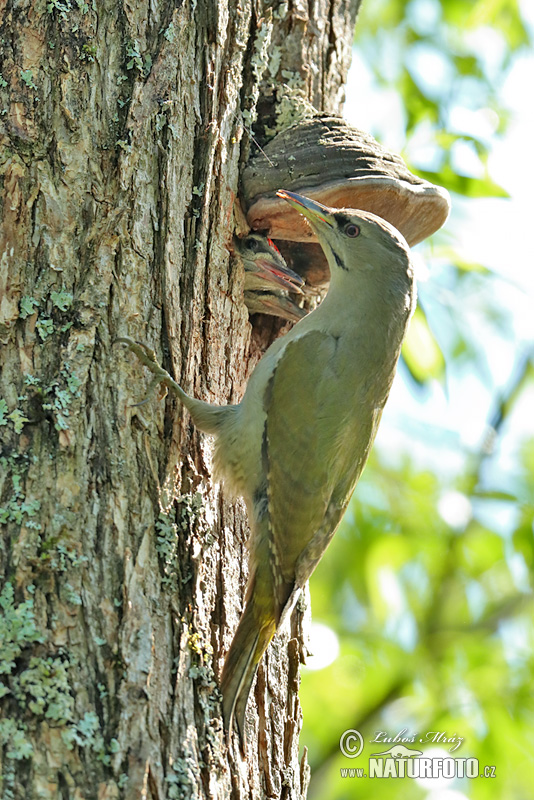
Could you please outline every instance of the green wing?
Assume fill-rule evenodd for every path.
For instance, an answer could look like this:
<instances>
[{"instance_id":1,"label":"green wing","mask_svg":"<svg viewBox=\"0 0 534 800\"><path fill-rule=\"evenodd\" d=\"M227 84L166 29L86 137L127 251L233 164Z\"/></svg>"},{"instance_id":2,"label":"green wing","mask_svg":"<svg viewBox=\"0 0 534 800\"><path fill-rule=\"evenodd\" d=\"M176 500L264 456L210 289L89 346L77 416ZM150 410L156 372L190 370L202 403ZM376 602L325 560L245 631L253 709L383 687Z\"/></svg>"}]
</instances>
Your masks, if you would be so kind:
<instances>
[{"instance_id":1,"label":"green wing","mask_svg":"<svg viewBox=\"0 0 534 800\"><path fill-rule=\"evenodd\" d=\"M305 549L314 563L299 569L305 580L318 562L337 526L366 459L375 428L371 420L359 420L357 377L351 369L351 354L343 351L339 340L321 331L312 331L288 344L274 372L265 396L266 422L265 453L268 484L268 510L270 534L275 557L286 585L293 585L299 558Z\"/></svg>"}]
</instances>

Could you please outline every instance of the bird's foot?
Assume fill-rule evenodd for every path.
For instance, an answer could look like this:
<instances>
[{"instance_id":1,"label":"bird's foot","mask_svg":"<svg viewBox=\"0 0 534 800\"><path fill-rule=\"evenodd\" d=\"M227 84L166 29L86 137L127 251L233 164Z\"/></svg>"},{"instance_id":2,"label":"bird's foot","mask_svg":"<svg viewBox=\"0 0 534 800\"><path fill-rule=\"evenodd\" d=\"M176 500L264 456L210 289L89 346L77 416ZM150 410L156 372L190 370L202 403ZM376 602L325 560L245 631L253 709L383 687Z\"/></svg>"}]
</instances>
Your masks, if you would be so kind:
<instances>
[{"instance_id":1,"label":"bird's foot","mask_svg":"<svg viewBox=\"0 0 534 800\"><path fill-rule=\"evenodd\" d=\"M161 385L180 395L181 389L166 370L158 363L156 356L153 350L143 343L135 341L131 337L126 336L115 339L115 343L125 343L131 351L134 352L143 365L151 371L154 376L150 384L146 397L138 403L133 404L133 407L138 407L147 403L154 393L157 387ZM162 396L164 397L167 392L165 391Z\"/></svg>"}]
</instances>

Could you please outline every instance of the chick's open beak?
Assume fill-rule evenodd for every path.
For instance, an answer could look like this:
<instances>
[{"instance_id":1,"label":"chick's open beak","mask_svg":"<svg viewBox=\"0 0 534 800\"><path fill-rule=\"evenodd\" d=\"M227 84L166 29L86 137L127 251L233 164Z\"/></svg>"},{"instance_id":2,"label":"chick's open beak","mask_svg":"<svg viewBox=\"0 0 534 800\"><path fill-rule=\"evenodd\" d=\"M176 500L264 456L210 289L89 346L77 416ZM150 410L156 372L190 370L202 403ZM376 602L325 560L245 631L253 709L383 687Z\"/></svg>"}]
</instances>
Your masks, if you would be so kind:
<instances>
[{"instance_id":1,"label":"chick's open beak","mask_svg":"<svg viewBox=\"0 0 534 800\"><path fill-rule=\"evenodd\" d=\"M290 291L301 294L303 289L299 288L304 284L304 280L299 275L288 268L277 267L269 260L265 258L258 258L255 263L255 268L259 277L263 278L266 282Z\"/></svg>"},{"instance_id":2,"label":"chick's open beak","mask_svg":"<svg viewBox=\"0 0 534 800\"><path fill-rule=\"evenodd\" d=\"M277 191L277 196L285 200L294 208L307 218L314 229L322 228L321 222L325 224L332 229L335 225L330 209L320 203L295 193L282 189Z\"/></svg>"}]
</instances>

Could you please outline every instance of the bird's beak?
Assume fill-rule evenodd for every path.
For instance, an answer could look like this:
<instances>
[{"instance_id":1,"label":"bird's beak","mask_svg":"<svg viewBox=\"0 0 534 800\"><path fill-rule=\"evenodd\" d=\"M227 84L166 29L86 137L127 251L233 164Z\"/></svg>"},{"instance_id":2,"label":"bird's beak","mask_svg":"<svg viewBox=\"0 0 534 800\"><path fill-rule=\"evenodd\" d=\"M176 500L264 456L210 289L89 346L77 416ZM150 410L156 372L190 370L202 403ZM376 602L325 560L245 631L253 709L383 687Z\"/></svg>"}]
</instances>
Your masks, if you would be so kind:
<instances>
[{"instance_id":1,"label":"bird's beak","mask_svg":"<svg viewBox=\"0 0 534 800\"><path fill-rule=\"evenodd\" d=\"M294 208L307 218L314 229L319 222L319 229L322 227L320 223L325 223L328 227L333 228L335 224L330 209L320 203L295 193L284 190L277 190L277 196L285 200Z\"/></svg>"},{"instance_id":2,"label":"bird's beak","mask_svg":"<svg viewBox=\"0 0 534 800\"><path fill-rule=\"evenodd\" d=\"M304 284L304 280L299 275L288 268L276 267L270 260L260 258L255 261L255 269L258 275L266 281L266 282L293 292L302 294L302 290L300 287Z\"/></svg>"},{"instance_id":3,"label":"bird's beak","mask_svg":"<svg viewBox=\"0 0 534 800\"><path fill-rule=\"evenodd\" d=\"M256 295L257 301L264 308L258 308L257 310L264 313L270 313L275 316L278 316L284 319L297 322L309 313L306 310L300 307L289 298L282 295L277 295L273 293L261 291L256 292L252 291L250 295Z\"/></svg>"}]
</instances>

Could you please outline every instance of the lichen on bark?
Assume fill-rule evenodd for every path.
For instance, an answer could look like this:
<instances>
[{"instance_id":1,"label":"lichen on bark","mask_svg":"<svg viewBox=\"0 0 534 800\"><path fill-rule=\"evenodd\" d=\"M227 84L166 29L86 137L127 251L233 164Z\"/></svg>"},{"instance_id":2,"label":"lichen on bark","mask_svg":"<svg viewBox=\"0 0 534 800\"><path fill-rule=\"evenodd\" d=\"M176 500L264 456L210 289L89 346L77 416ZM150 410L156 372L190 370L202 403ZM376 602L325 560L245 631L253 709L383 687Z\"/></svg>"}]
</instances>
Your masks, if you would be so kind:
<instances>
[{"instance_id":1,"label":"lichen on bark","mask_svg":"<svg viewBox=\"0 0 534 800\"><path fill-rule=\"evenodd\" d=\"M251 708L248 758L226 745L222 731L217 680L242 607L246 570L247 521L241 501L231 502L211 480L211 443L193 431L188 417L170 397L135 408L148 384L146 373L113 342L126 334L148 343L187 390L211 402L238 402L261 346L250 352L251 329L242 297L242 281L228 254L240 170L248 155L251 118L271 123L281 98L267 88L278 82L283 68L301 71L309 103L338 110L357 2L303 4L150 0L117 4L108 0L3 0L1 10L0 155L2 226L0 233L0 521L1 621L7 644L0 678L2 790L6 798L130 798L306 796L307 770L297 754L301 714L298 704L299 619L295 617L291 634L278 637L261 668ZM270 17L270 42L263 35Z\"/></svg>"}]
</instances>

